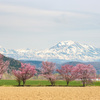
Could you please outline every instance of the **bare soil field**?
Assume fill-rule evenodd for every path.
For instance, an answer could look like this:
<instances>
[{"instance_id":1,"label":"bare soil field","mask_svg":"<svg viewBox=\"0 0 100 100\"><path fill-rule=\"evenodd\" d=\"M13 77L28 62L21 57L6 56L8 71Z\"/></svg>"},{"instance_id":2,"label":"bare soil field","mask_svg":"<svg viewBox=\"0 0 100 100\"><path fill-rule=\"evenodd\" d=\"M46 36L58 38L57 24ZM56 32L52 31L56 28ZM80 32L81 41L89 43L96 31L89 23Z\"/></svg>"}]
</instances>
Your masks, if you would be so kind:
<instances>
[{"instance_id":1,"label":"bare soil field","mask_svg":"<svg viewBox=\"0 0 100 100\"><path fill-rule=\"evenodd\" d=\"M100 100L100 87L0 87L0 100Z\"/></svg>"}]
</instances>

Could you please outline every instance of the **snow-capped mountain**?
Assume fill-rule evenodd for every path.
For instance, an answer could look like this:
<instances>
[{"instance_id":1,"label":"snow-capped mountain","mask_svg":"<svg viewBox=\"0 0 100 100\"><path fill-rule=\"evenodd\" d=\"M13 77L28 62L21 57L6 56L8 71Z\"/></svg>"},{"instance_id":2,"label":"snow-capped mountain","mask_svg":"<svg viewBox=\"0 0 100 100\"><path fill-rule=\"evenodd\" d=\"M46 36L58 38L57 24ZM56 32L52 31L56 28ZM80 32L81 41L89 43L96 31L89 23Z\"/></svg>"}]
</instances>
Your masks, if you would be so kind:
<instances>
[{"instance_id":1,"label":"snow-capped mountain","mask_svg":"<svg viewBox=\"0 0 100 100\"><path fill-rule=\"evenodd\" d=\"M0 47L0 53L4 54L5 56L14 58L20 60L41 60L56 61L67 61L65 60L70 61L86 61L84 62L91 61L100 61L100 48L97 48L90 45L77 43L78 42L68 41L63 41L61 42L60 42L52 47L51 48L40 51L36 51L28 49L18 49L20 50L7 49Z\"/></svg>"}]
</instances>

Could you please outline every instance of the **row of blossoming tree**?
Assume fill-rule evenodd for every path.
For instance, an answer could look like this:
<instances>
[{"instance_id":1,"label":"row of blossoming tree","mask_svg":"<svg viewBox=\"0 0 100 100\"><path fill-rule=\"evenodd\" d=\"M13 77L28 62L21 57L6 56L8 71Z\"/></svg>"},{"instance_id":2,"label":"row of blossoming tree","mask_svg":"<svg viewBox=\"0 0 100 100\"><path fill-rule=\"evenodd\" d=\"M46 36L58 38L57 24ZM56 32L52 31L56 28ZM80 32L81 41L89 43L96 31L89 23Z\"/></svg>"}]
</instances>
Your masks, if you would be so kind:
<instances>
[{"instance_id":1,"label":"row of blossoming tree","mask_svg":"<svg viewBox=\"0 0 100 100\"><path fill-rule=\"evenodd\" d=\"M55 70L62 76L65 81L66 81L68 87L69 82L74 80L79 79L82 81L84 87L86 84L93 82L91 81L95 79L96 79L96 71L94 67L92 65L78 64L76 66L68 65L61 66L61 69L56 69L55 64L51 62L42 62L41 74L50 81L51 85L55 85L56 78L54 74Z\"/></svg>"},{"instance_id":2,"label":"row of blossoming tree","mask_svg":"<svg viewBox=\"0 0 100 100\"><path fill-rule=\"evenodd\" d=\"M76 66L68 65L61 66L61 69L56 69L56 65L54 63L50 62L49 62L45 61L47 62L42 62L42 65L40 71L41 72L40 75L41 75L47 79L51 84L52 86L55 85L56 80L57 78L54 73L55 73L56 70L62 77L66 82L68 87L69 83L69 82L77 79L79 80L79 78L82 82L84 87L87 83L93 82L91 81L94 80L96 77L96 71L94 67L92 65L78 64ZM13 75L15 76L19 86L22 80L23 83L23 87L25 84L26 80L34 76L37 72L35 68L36 67L29 64L27 64L21 63L21 68L18 69L20 70L12 70ZM9 61L4 62L3 60L3 56L1 54L0 57L0 79L1 79L4 72L6 72L9 64Z\"/></svg>"},{"instance_id":3,"label":"row of blossoming tree","mask_svg":"<svg viewBox=\"0 0 100 100\"><path fill-rule=\"evenodd\" d=\"M92 78L94 80L96 77L96 72L95 68L91 65L78 64L75 66L69 65L65 65L60 68L62 69L56 69L56 67L54 63L50 62L49 62L45 61L47 62L42 62L42 65L40 71L41 73L40 74L44 77L50 82L52 86L55 85L56 79L57 78L54 73L55 73L56 70L61 76L62 76L65 81L66 81L68 87L69 82L77 79L79 80L79 78L82 82L84 87L87 83L88 83L92 82ZM14 70L12 71L15 76L16 76L16 79L18 82L20 86L20 82L23 81L23 85L24 85L26 80L34 76L34 74L36 74L35 66L33 66L29 64L25 64L21 63L21 68L18 69L20 70Z\"/></svg>"}]
</instances>

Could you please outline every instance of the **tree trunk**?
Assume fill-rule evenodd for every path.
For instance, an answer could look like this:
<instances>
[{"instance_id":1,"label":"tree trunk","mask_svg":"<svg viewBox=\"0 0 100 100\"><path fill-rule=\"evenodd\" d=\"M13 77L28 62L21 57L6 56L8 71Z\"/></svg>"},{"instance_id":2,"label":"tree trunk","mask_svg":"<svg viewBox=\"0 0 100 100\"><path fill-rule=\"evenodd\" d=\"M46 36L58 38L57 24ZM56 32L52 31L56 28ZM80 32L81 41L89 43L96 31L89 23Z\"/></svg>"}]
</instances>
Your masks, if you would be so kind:
<instances>
[{"instance_id":1,"label":"tree trunk","mask_svg":"<svg viewBox=\"0 0 100 100\"><path fill-rule=\"evenodd\" d=\"M67 81L67 87L69 85L69 81Z\"/></svg>"},{"instance_id":2,"label":"tree trunk","mask_svg":"<svg viewBox=\"0 0 100 100\"><path fill-rule=\"evenodd\" d=\"M85 87L85 81L83 81L83 87Z\"/></svg>"},{"instance_id":3,"label":"tree trunk","mask_svg":"<svg viewBox=\"0 0 100 100\"><path fill-rule=\"evenodd\" d=\"M18 86L20 86L20 80L18 83Z\"/></svg>"},{"instance_id":4,"label":"tree trunk","mask_svg":"<svg viewBox=\"0 0 100 100\"><path fill-rule=\"evenodd\" d=\"M51 86L53 86L53 82L51 81L50 80Z\"/></svg>"},{"instance_id":5,"label":"tree trunk","mask_svg":"<svg viewBox=\"0 0 100 100\"><path fill-rule=\"evenodd\" d=\"M51 82L51 86L55 85L54 84L52 80L51 79L50 77L49 80L50 84Z\"/></svg>"},{"instance_id":6,"label":"tree trunk","mask_svg":"<svg viewBox=\"0 0 100 100\"><path fill-rule=\"evenodd\" d=\"M23 86L25 86L25 80L23 80Z\"/></svg>"}]
</instances>

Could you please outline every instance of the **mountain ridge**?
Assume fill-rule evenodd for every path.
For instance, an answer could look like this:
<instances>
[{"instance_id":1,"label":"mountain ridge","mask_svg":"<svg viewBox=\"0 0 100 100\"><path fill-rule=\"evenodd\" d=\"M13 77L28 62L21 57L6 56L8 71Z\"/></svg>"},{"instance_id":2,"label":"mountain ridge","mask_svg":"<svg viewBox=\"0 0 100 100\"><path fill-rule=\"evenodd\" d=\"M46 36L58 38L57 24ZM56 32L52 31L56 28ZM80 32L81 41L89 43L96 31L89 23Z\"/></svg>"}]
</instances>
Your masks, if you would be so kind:
<instances>
[{"instance_id":1,"label":"mountain ridge","mask_svg":"<svg viewBox=\"0 0 100 100\"><path fill-rule=\"evenodd\" d=\"M34 60L47 61L45 60L50 61L58 62L61 61L65 62L68 61L79 61L83 62L96 61L100 61L100 48L97 48L91 45L83 44L69 40L70 41L62 41L47 49L39 51L37 51L30 49L16 49L18 50L12 49L7 49L0 46L0 53L5 55L5 56L13 58L19 60Z\"/></svg>"}]
</instances>

